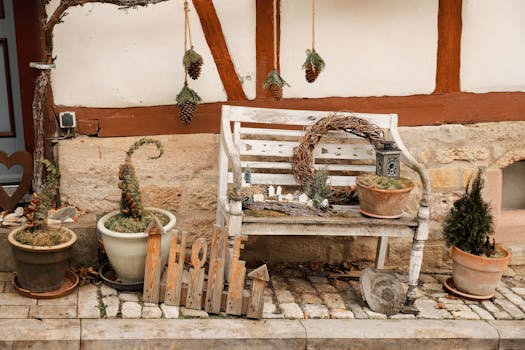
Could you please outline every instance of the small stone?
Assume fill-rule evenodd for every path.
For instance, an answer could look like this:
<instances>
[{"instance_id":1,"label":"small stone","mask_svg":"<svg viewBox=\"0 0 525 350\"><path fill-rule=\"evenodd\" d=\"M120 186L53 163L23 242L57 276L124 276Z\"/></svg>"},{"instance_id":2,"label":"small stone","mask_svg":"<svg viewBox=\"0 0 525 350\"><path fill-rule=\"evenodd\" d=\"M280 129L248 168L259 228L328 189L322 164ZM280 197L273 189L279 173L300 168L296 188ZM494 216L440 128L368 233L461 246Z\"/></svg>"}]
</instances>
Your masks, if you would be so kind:
<instances>
[{"instance_id":1,"label":"small stone","mask_svg":"<svg viewBox=\"0 0 525 350\"><path fill-rule=\"evenodd\" d=\"M303 304L322 304L323 302L320 297L315 294L311 293L305 293L300 295L300 297Z\"/></svg>"},{"instance_id":2,"label":"small stone","mask_svg":"<svg viewBox=\"0 0 525 350\"><path fill-rule=\"evenodd\" d=\"M50 215L49 214L49 218L54 220L63 221L70 217L72 219L79 214L76 208L70 206L68 207L60 208Z\"/></svg>"},{"instance_id":3,"label":"small stone","mask_svg":"<svg viewBox=\"0 0 525 350\"><path fill-rule=\"evenodd\" d=\"M276 310L277 309L275 304L273 303L266 303L265 301L263 308L263 313L274 313Z\"/></svg>"},{"instance_id":4,"label":"small stone","mask_svg":"<svg viewBox=\"0 0 525 350\"><path fill-rule=\"evenodd\" d=\"M271 186L268 186L268 195L271 199L272 198L275 196L275 187L273 185L269 185Z\"/></svg>"},{"instance_id":5,"label":"small stone","mask_svg":"<svg viewBox=\"0 0 525 350\"><path fill-rule=\"evenodd\" d=\"M100 287L101 296L104 297L115 295L115 296L118 294L116 290L115 289L103 284Z\"/></svg>"},{"instance_id":6,"label":"small stone","mask_svg":"<svg viewBox=\"0 0 525 350\"><path fill-rule=\"evenodd\" d=\"M345 306L343 297L338 293L323 293L322 296L327 306L331 309L345 309L346 306Z\"/></svg>"},{"instance_id":7,"label":"small stone","mask_svg":"<svg viewBox=\"0 0 525 350\"><path fill-rule=\"evenodd\" d=\"M452 311L452 315L453 315L455 319L468 320L479 320L480 318L480 316L476 313L472 311L468 310L470 311Z\"/></svg>"},{"instance_id":8,"label":"small stone","mask_svg":"<svg viewBox=\"0 0 525 350\"><path fill-rule=\"evenodd\" d=\"M350 308L352 312L353 312L356 319L368 319L368 315L367 314L364 310L363 307L356 302L348 302Z\"/></svg>"},{"instance_id":9,"label":"small stone","mask_svg":"<svg viewBox=\"0 0 525 350\"><path fill-rule=\"evenodd\" d=\"M314 209L313 199L312 201L311 199L307 201L306 204L307 207Z\"/></svg>"},{"instance_id":10,"label":"small stone","mask_svg":"<svg viewBox=\"0 0 525 350\"><path fill-rule=\"evenodd\" d=\"M309 198L305 193L301 193L303 194L300 194L297 200L302 203L306 204L309 199Z\"/></svg>"},{"instance_id":11,"label":"small stone","mask_svg":"<svg viewBox=\"0 0 525 350\"><path fill-rule=\"evenodd\" d=\"M125 319L136 319L141 317L142 307L139 303L133 302L124 302L122 305L122 311L121 309L122 317Z\"/></svg>"},{"instance_id":12,"label":"small stone","mask_svg":"<svg viewBox=\"0 0 525 350\"><path fill-rule=\"evenodd\" d=\"M285 318L299 319L303 319L304 317L303 311L301 309L298 304L294 303L284 303L279 305L280 308L283 313Z\"/></svg>"},{"instance_id":13,"label":"small stone","mask_svg":"<svg viewBox=\"0 0 525 350\"><path fill-rule=\"evenodd\" d=\"M319 206L321 209L325 209L329 208L329 203L328 199L325 198L320 204Z\"/></svg>"},{"instance_id":14,"label":"small stone","mask_svg":"<svg viewBox=\"0 0 525 350\"><path fill-rule=\"evenodd\" d=\"M164 314L164 317L168 319L175 319L179 318L180 312L180 307L177 306L167 305L163 303L160 306Z\"/></svg>"},{"instance_id":15,"label":"small stone","mask_svg":"<svg viewBox=\"0 0 525 350\"><path fill-rule=\"evenodd\" d=\"M469 307L469 306L462 304L452 304L454 303L449 304L445 304L441 303L443 305L445 305L446 309L451 312L470 312L471 310Z\"/></svg>"},{"instance_id":16,"label":"small stone","mask_svg":"<svg viewBox=\"0 0 525 350\"><path fill-rule=\"evenodd\" d=\"M181 307L180 310L180 312L184 318L209 318L209 317L208 313L202 310L196 310L183 307Z\"/></svg>"},{"instance_id":17,"label":"small stone","mask_svg":"<svg viewBox=\"0 0 525 350\"><path fill-rule=\"evenodd\" d=\"M14 211L13 213L19 217L22 217L24 214L24 208L22 207L17 207Z\"/></svg>"},{"instance_id":18,"label":"small stone","mask_svg":"<svg viewBox=\"0 0 525 350\"><path fill-rule=\"evenodd\" d=\"M282 186L277 186L276 191L276 196L281 196L282 194Z\"/></svg>"},{"instance_id":19,"label":"small stone","mask_svg":"<svg viewBox=\"0 0 525 350\"><path fill-rule=\"evenodd\" d=\"M464 304L463 300L458 298L452 299L444 297L442 298L438 298L438 302L441 302L445 304Z\"/></svg>"},{"instance_id":20,"label":"small stone","mask_svg":"<svg viewBox=\"0 0 525 350\"><path fill-rule=\"evenodd\" d=\"M515 305L513 304L509 301L505 299L502 299L496 298L494 302L496 304L502 308L505 311L512 316L513 319L517 319L520 320L525 318L525 314Z\"/></svg>"},{"instance_id":21,"label":"small stone","mask_svg":"<svg viewBox=\"0 0 525 350\"><path fill-rule=\"evenodd\" d=\"M486 310L477 305L470 305L470 308L479 315L481 319L486 320L495 320L495 318Z\"/></svg>"},{"instance_id":22,"label":"small stone","mask_svg":"<svg viewBox=\"0 0 525 350\"><path fill-rule=\"evenodd\" d=\"M156 319L161 318L162 314L162 312L160 308L156 305L154 306L144 306L142 309L142 318L147 319Z\"/></svg>"},{"instance_id":23,"label":"small stone","mask_svg":"<svg viewBox=\"0 0 525 350\"><path fill-rule=\"evenodd\" d=\"M443 292L444 290L443 285L438 283L424 283L421 287L422 290L426 292Z\"/></svg>"},{"instance_id":24,"label":"small stone","mask_svg":"<svg viewBox=\"0 0 525 350\"><path fill-rule=\"evenodd\" d=\"M2 219L6 222L21 223L20 216L15 213L11 213L6 215Z\"/></svg>"},{"instance_id":25,"label":"small stone","mask_svg":"<svg viewBox=\"0 0 525 350\"><path fill-rule=\"evenodd\" d=\"M253 197L253 201L256 202L263 202L264 200L264 195L262 194L254 194Z\"/></svg>"},{"instance_id":26,"label":"small stone","mask_svg":"<svg viewBox=\"0 0 525 350\"><path fill-rule=\"evenodd\" d=\"M319 292L322 293L336 293L338 292L336 288L330 284L326 283L327 284L314 284L315 289Z\"/></svg>"},{"instance_id":27,"label":"small stone","mask_svg":"<svg viewBox=\"0 0 525 350\"><path fill-rule=\"evenodd\" d=\"M138 302L139 300L139 298L137 294L131 293L121 293L120 292L119 297L122 301L134 302Z\"/></svg>"},{"instance_id":28,"label":"small stone","mask_svg":"<svg viewBox=\"0 0 525 350\"><path fill-rule=\"evenodd\" d=\"M279 314L273 313L263 313L263 319L284 319L284 314L280 313Z\"/></svg>"},{"instance_id":29,"label":"small stone","mask_svg":"<svg viewBox=\"0 0 525 350\"><path fill-rule=\"evenodd\" d=\"M289 193L284 196L284 200L289 201L293 201L294 199L293 194Z\"/></svg>"},{"instance_id":30,"label":"small stone","mask_svg":"<svg viewBox=\"0 0 525 350\"><path fill-rule=\"evenodd\" d=\"M120 302L119 298L115 295L110 295L106 297L101 298L105 307L105 311L107 319L108 318L114 318L117 316L119 309Z\"/></svg>"},{"instance_id":31,"label":"small stone","mask_svg":"<svg viewBox=\"0 0 525 350\"><path fill-rule=\"evenodd\" d=\"M297 293L316 293L316 292L315 288L311 285L311 283L306 280L299 278L289 278L288 280L290 284L292 290Z\"/></svg>"},{"instance_id":32,"label":"small stone","mask_svg":"<svg viewBox=\"0 0 525 350\"><path fill-rule=\"evenodd\" d=\"M375 312L368 308L369 307L365 307L363 308L369 319L387 319L387 315L380 313Z\"/></svg>"},{"instance_id":33,"label":"small stone","mask_svg":"<svg viewBox=\"0 0 525 350\"><path fill-rule=\"evenodd\" d=\"M331 310L330 311L330 317L333 319L354 319L355 317L353 312L349 310L343 309L333 309Z\"/></svg>"},{"instance_id":34,"label":"small stone","mask_svg":"<svg viewBox=\"0 0 525 350\"><path fill-rule=\"evenodd\" d=\"M436 308L437 304L435 301L426 299L416 299L415 304L416 308L420 311L417 316L418 319L453 319L452 315L445 309L440 308Z\"/></svg>"},{"instance_id":35,"label":"small stone","mask_svg":"<svg viewBox=\"0 0 525 350\"><path fill-rule=\"evenodd\" d=\"M295 298L293 296L290 291L286 290L276 290L275 292L278 303L293 303L295 302Z\"/></svg>"},{"instance_id":36,"label":"small stone","mask_svg":"<svg viewBox=\"0 0 525 350\"><path fill-rule=\"evenodd\" d=\"M275 291L276 290L286 290L288 289L288 285L285 279L286 278L284 278L280 276L273 276L269 279L271 279L271 283Z\"/></svg>"},{"instance_id":37,"label":"small stone","mask_svg":"<svg viewBox=\"0 0 525 350\"><path fill-rule=\"evenodd\" d=\"M330 315L328 309L325 305L319 304L307 304L303 306L304 318L311 319L321 319L330 318Z\"/></svg>"},{"instance_id":38,"label":"small stone","mask_svg":"<svg viewBox=\"0 0 525 350\"><path fill-rule=\"evenodd\" d=\"M422 273L419 278L421 282L426 283L438 283L438 280L433 276L428 274L424 274Z\"/></svg>"},{"instance_id":39,"label":"small stone","mask_svg":"<svg viewBox=\"0 0 525 350\"><path fill-rule=\"evenodd\" d=\"M388 316L389 319L399 320L414 319L415 319L415 315L411 314L408 314L399 313L392 315Z\"/></svg>"},{"instance_id":40,"label":"small stone","mask_svg":"<svg viewBox=\"0 0 525 350\"><path fill-rule=\"evenodd\" d=\"M89 284L91 285L86 285L79 288L78 297L78 318L101 318L100 312L98 296L98 289L96 286Z\"/></svg>"}]
</instances>

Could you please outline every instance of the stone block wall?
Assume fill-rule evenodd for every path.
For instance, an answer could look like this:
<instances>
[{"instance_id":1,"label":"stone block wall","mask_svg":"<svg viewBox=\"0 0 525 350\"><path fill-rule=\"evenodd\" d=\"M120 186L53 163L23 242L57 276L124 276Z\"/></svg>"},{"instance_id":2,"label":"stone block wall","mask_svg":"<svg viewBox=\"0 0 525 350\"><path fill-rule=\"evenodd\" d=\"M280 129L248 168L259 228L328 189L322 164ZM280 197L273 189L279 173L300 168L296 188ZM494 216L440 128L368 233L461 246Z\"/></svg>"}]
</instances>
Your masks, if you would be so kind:
<instances>
[{"instance_id":1,"label":"stone block wall","mask_svg":"<svg viewBox=\"0 0 525 350\"><path fill-rule=\"evenodd\" d=\"M449 250L443 242L441 230L442 223L453 201L461 195L467 183L478 167L501 168L525 157L525 122L500 122L466 125L449 125L400 128L400 134L411 153L428 168L432 186L430 235L425 247L423 270L430 271L448 269L450 265ZM142 185L146 204L160 207L176 212L178 229L190 231L192 239L202 236L210 239L215 218L218 165L217 159L219 136L211 134L194 134L190 135L164 135L156 137L164 144L165 154L159 161L146 159L154 149L145 147L132 156ZM125 152L138 137L112 138L100 138L78 137L74 139L59 141L58 148L59 167L62 173L61 200L98 214L117 209L120 195L117 186L118 165L124 161ZM335 263L344 260L374 261L376 238L335 238L251 237L243 253L247 261L292 262L322 261ZM407 268L411 242L405 239L391 239L386 266ZM417 186L408 205L408 210L415 212L421 189ZM404 175L417 180L417 175L406 168L401 170Z\"/></svg>"}]
</instances>

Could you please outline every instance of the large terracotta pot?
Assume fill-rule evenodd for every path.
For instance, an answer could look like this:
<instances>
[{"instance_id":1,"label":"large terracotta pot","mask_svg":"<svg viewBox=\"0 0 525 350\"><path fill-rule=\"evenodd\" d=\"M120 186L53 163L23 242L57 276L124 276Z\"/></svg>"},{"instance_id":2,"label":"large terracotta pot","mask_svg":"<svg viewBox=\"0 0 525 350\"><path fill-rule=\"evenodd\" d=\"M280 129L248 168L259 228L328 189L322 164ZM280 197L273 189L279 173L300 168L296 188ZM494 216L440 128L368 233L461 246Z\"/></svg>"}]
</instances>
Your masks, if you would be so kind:
<instances>
[{"instance_id":1,"label":"large terracotta pot","mask_svg":"<svg viewBox=\"0 0 525 350\"><path fill-rule=\"evenodd\" d=\"M408 196L414 185L412 185L402 189L397 189L389 190L379 189L367 186L359 182L357 178L356 183L360 206L360 212L365 215L370 217L390 219L395 218L400 218L403 214L403 209L405 206Z\"/></svg>"},{"instance_id":2,"label":"large terracotta pot","mask_svg":"<svg viewBox=\"0 0 525 350\"><path fill-rule=\"evenodd\" d=\"M121 213L118 211L114 211L107 214L100 219L97 224L97 228L101 235L104 245L105 250L111 265L121 281L125 283L135 283L144 281L146 251L147 253L147 234L142 232L136 233L124 233L112 231L105 227L105 222L111 217ZM171 212L157 208L147 207L145 209L161 213L169 217L169 222L164 227L164 233L161 238L161 261L163 267L167 261L172 231L176 222L176 218Z\"/></svg>"},{"instance_id":3,"label":"large terracotta pot","mask_svg":"<svg viewBox=\"0 0 525 350\"><path fill-rule=\"evenodd\" d=\"M26 229L26 226L12 230L8 236L8 240L11 245L12 253L16 264L17 282L20 287L35 293L48 292L58 290L65 280L65 274L71 254L72 248L77 239L76 234L70 229L63 227L49 227L54 229L64 231L70 234L71 238L68 242L54 246L34 246L22 244L15 240L15 234Z\"/></svg>"},{"instance_id":4,"label":"large terracotta pot","mask_svg":"<svg viewBox=\"0 0 525 350\"><path fill-rule=\"evenodd\" d=\"M507 268L510 258L510 254L505 248L498 247L506 256L502 258L488 258L474 255L463 251L454 246L452 248L453 271L452 275L455 287L459 290L466 293L477 296L489 296L493 294L497 285L501 279L503 273Z\"/></svg>"}]
</instances>

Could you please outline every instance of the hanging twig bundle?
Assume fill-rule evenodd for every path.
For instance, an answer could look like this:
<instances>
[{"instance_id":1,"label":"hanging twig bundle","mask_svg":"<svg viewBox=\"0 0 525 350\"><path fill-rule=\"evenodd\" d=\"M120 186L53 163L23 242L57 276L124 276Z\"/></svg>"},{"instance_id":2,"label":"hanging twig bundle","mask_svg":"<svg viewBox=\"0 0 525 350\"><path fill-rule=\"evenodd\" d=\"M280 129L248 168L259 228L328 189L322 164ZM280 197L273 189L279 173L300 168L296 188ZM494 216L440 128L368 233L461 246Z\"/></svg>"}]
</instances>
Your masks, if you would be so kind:
<instances>
[{"instance_id":1,"label":"hanging twig bundle","mask_svg":"<svg viewBox=\"0 0 525 350\"><path fill-rule=\"evenodd\" d=\"M176 100L179 111L179 118L185 125L189 125L193 119L193 117L197 107L197 104L202 100L196 92L188 87L187 82L185 82L184 86L180 92L177 96Z\"/></svg>"}]
</instances>

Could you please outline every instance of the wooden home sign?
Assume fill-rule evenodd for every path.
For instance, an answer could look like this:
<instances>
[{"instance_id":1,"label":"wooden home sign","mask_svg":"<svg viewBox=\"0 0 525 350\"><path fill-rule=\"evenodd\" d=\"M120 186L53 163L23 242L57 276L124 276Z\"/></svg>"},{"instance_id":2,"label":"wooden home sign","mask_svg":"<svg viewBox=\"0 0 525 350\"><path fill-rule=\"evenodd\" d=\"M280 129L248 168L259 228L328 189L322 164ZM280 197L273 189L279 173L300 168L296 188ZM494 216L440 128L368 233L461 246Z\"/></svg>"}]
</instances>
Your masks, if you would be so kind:
<instances>
[{"instance_id":1,"label":"wooden home sign","mask_svg":"<svg viewBox=\"0 0 525 350\"><path fill-rule=\"evenodd\" d=\"M247 275L252 281L251 291L244 290L246 273L245 261L239 260L244 238L239 236L234 239L228 277L229 284L224 282L228 233L215 226L212 238L207 279L205 272L205 265L207 258L208 246L204 238L197 239L193 244L191 252L191 267L188 271L184 270L184 260L188 233L175 230L172 236L165 279L165 288L162 288L161 278L160 239L163 228L158 221L154 220L147 229L148 239L143 296L143 302L157 303L163 300L165 304L200 310L202 309L209 313L216 314L223 312L233 315L245 315L249 318L262 318L264 299L264 289L269 279L267 266L263 265ZM187 281L183 282L184 271L188 275Z\"/></svg>"}]
</instances>

